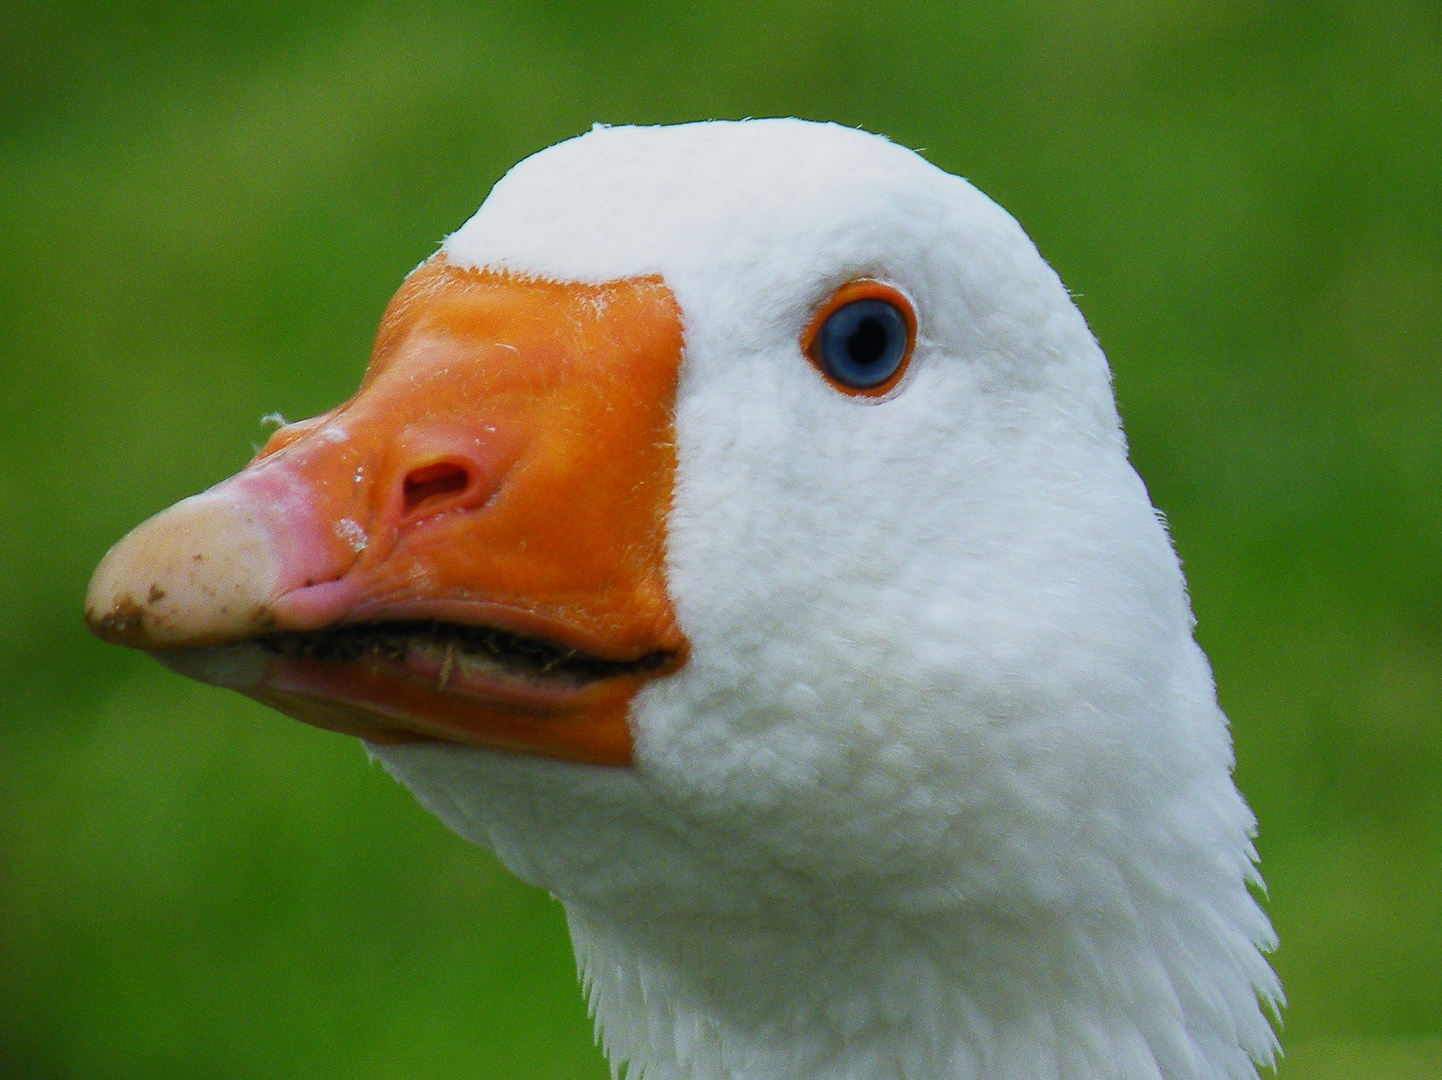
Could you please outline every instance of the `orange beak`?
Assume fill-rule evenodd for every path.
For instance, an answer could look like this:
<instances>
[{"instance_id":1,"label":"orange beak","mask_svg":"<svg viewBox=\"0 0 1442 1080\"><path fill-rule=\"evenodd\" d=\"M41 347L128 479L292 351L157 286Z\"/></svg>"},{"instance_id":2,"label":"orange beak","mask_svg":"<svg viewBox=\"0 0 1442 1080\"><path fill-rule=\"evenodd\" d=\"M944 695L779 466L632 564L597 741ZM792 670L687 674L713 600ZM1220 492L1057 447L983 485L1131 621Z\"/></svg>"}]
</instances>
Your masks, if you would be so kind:
<instances>
[{"instance_id":1,"label":"orange beak","mask_svg":"<svg viewBox=\"0 0 1442 1080\"><path fill-rule=\"evenodd\" d=\"M665 586L665 526L675 474L673 410L683 338L678 306L660 279L632 279L597 285L560 284L457 268L438 255L413 273L388 307L363 384L354 399L320 417L282 428L241 474L146 521L112 548L95 572L87 600L86 622L103 639L143 649L180 671L242 692L304 721L378 742L436 739L618 766L631 761L628 703L644 683L678 669L688 653Z\"/></svg>"}]
</instances>

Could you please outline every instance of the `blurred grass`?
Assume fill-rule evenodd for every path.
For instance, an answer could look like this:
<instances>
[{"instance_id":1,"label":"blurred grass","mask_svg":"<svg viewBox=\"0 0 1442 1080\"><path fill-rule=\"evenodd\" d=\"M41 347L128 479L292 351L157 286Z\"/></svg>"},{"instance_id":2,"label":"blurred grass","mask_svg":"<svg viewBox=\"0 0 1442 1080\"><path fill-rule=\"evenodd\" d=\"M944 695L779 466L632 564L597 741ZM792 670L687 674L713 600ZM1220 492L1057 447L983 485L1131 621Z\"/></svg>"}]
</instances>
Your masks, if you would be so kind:
<instances>
[{"instance_id":1,"label":"blurred grass","mask_svg":"<svg viewBox=\"0 0 1442 1080\"><path fill-rule=\"evenodd\" d=\"M86 638L77 615L90 567L129 525L243 464L268 412L307 416L343 399L357 382L382 305L405 273L471 212L510 163L593 122L668 122L716 116L799 114L880 130L975 181L1017 215L1073 290L1111 358L1136 461L1172 525L1238 745L1239 780L1257 810L1287 992L1285 1080L1442 1076L1442 303L1442 15L1434 3L1091 3L861 4L409 4L403 9L306 3L12 3L0 9L0 770L0 1074L7 1077L600 1076L558 909L442 830L345 740L295 725Z\"/></svg>"}]
</instances>

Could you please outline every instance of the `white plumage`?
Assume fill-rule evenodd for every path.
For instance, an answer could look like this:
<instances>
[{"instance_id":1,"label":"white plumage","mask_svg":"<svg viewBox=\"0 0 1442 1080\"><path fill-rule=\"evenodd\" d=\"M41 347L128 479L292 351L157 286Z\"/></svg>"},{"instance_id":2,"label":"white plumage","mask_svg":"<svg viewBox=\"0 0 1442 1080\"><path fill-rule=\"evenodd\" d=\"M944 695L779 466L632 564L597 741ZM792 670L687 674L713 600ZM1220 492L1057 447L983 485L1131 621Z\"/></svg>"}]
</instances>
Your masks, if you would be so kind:
<instances>
[{"instance_id":1,"label":"white plumage","mask_svg":"<svg viewBox=\"0 0 1442 1080\"><path fill-rule=\"evenodd\" d=\"M651 1080L932 1078L1166 1080L1250 1078L1276 1051L1268 1016L1282 992L1262 953L1275 939L1254 898L1253 818L1231 781L1231 746L1169 539L1127 457L1104 357L1066 291L1014 220L971 186L882 139L838 127L782 120L597 130L521 162L443 248L452 263L568 282L659 275L680 303L686 344L675 408L678 466L668 525L667 585L693 652L681 671L649 684L633 702L634 766L615 770L440 743L372 748L387 767L458 833L495 851L515 873L561 898L607 1053ZM842 282L883 279L913 301L919 332L905 381L880 402L836 393L796 345L814 311Z\"/></svg>"}]
</instances>

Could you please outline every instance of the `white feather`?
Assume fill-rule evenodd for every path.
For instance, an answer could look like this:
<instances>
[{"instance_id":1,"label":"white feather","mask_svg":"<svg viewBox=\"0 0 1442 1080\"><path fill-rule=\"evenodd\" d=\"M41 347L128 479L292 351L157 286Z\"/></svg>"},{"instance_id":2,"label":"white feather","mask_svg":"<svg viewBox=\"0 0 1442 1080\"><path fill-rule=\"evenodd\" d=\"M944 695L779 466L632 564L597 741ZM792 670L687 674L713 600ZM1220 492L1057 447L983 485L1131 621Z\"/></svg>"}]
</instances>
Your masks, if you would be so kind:
<instances>
[{"instance_id":1,"label":"white feather","mask_svg":"<svg viewBox=\"0 0 1442 1080\"><path fill-rule=\"evenodd\" d=\"M1275 939L1252 894L1254 819L1231 781L1231 746L1170 541L1127 457L1104 358L1068 294L1017 224L971 185L872 135L794 120L597 130L520 162L444 249L458 263L574 282L659 274L682 305L686 348L676 409L679 466L668 536L669 588L693 653L682 671L647 688L633 706L636 766L617 771L447 746L375 747L374 752L446 822L565 903L581 969L614 1069L628 1062L649 1080L932 1078L1167 1080L1251 1079L1277 1048L1270 1020L1282 992L1262 953ZM914 301L920 334L905 383L880 404L836 393L801 354L798 341L813 312L839 284L862 275L888 280Z\"/></svg>"}]
</instances>

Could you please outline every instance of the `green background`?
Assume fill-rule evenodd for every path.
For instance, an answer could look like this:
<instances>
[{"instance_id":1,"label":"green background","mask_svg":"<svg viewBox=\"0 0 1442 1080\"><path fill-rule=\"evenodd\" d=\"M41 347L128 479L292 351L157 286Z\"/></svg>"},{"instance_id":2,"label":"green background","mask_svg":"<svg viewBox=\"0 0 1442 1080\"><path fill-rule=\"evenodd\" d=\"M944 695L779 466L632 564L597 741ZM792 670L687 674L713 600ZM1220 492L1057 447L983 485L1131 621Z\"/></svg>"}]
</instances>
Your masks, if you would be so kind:
<instances>
[{"instance_id":1,"label":"green background","mask_svg":"<svg viewBox=\"0 0 1442 1080\"><path fill-rule=\"evenodd\" d=\"M109 544L142 518L240 467L263 437L262 414L312 415L350 394L386 298L515 160L592 124L791 114L879 130L972 180L1016 214L1072 289L1110 357L1136 463L1171 522L1239 751L1238 779L1256 811L1287 993L1285 1079L1442 1076L1442 145L1442 16L1436 3L1098 2L691 4L500 3L336 8L307 3L10 3L0 8L0 1076L11 1077L601 1077L558 908L442 829L345 738L306 728L87 637L78 618L88 573Z\"/></svg>"}]
</instances>

